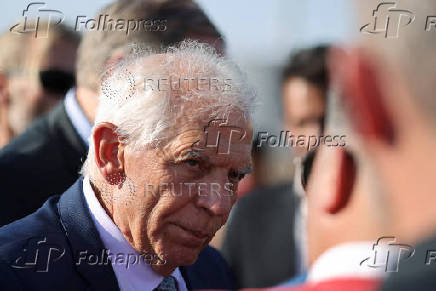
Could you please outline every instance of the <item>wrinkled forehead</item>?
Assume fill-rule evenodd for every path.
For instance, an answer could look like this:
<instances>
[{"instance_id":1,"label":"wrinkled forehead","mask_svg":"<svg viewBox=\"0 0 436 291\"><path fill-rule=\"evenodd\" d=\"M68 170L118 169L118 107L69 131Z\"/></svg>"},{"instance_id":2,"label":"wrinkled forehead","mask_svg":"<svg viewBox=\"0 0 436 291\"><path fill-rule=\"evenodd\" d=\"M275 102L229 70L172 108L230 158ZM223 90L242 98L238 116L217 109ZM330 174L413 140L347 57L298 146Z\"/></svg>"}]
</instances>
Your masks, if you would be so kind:
<instances>
[{"instance_id":1,"label":"wrinkled forehead","mask_svg":"<svg viewBox=\"0 0 436 291\"><path fill-rule=\"evenodd\" d=\"M214 100L203 100L199 101L191 100L175 102L179 105L178 114L173 116L173 126L171 126L169 137L170 139L188 134L194 134L199 139L204 142L212 142L215 144L220 140L221 142L238 143L246 143L251 144L253 132L253 128L251 120L247 113L235 107L225 107L214 102Z\"/></svg>"},{"instance_id":2,"label":"wrinkled forehead","mask_svg":"<svg viewBox=\"0 0 436 291\"><path fill-rule=\"evenodd\" d=\"M185 115L175 120L174 125L164 148L165 152L182 159L186 157L200 158L209 162L219 167L231 167L237 169L247 169L251 168L251 148L253 133L251 121L241 116L242 111L233 109L226 116L216 117L212 117L208 114L199 114Z\"/></svg>"}]
</instances>

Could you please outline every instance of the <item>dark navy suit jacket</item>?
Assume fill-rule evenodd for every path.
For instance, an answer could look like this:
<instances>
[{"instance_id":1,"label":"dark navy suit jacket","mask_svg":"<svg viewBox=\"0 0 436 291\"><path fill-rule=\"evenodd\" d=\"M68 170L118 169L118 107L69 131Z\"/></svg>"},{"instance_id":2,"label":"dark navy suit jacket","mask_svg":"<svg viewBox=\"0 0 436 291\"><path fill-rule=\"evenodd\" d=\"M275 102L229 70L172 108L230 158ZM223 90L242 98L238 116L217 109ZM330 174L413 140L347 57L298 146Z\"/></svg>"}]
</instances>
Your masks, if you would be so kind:
<instances>
[{"instance_id":1,"label":"dark navy suit jacket","mask_svg":"<svg viewBox=\"0 0 436 291\"><path fill-rule=\"evenodd\" d=\"M53 196L36 212L22 219L0 228L0 290L119 290L118 283L110 262L104 258L94 259L104 253L104 247L90 215L82 190L83 179L81 178L61 196ZM225 261L217 251L210 247L206 247L200 254L195 264L191 266L179 267L189 290L196 289L233 289L233 278Z\"/></svg>"}]
</instances>

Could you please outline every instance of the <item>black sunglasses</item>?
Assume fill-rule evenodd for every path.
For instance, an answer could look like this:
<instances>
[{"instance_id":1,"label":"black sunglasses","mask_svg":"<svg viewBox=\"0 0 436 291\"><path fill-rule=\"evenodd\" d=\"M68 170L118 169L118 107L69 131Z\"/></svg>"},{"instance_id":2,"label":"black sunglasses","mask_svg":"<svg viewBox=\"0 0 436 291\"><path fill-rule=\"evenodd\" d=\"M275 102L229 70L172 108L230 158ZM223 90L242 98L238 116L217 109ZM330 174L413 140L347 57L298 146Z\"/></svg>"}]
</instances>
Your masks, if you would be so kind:
<instances>
[{"instance_id":1,"label":"black sunglasses","mask_svg":"<svg viewBox=\"0 0 436 291\"><path fill-rule=\"evenodd\" d=\"M75 78L74 73L61 70L57 70L53 69L54 70L45 70L39 72L39 76L42 87L46 90L51 93L60 94L65 94L70 88L74 87L75 83Z\"/></svg>"},{"instance_id":2,"label":"black sunglasses","mask_svg":"<svg viewBox=\"0 0 436 291\"><path fill-rule=\"evenodd\" d=\"M301 164L301 183L304 190L306 190L308 182L309 179L312 171L313 164L316 154L317 150L315 149L313 150L308 152L303 158Z\"/></svg>"}]
</instances>

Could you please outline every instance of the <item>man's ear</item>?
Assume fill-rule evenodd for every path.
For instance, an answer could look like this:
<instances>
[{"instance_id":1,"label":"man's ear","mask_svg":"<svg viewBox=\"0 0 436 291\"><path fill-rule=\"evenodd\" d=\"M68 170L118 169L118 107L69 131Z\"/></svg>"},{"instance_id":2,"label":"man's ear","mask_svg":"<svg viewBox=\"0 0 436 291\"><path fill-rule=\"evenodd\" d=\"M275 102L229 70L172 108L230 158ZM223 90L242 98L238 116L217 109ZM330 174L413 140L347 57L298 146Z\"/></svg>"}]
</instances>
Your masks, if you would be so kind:
<instances>
[{"instance_id":1,"label":"man's ear","mask_svg":"<svg viewBox=\"0 0 436 291\"><path fill-rule=\"evenodd\" d=\"M125 57L125 53L121 50L123 49L119 49L115 51L114 51L109 59L106 61L105 68L110 68L114 66L118 63Z\"/></svg>"},{"instance_id":2,"label":"man's ear","mask_svg":"<svg viewBox=\"0 0 436 291\"><path fill-rule=\"evenodd\" d=\"M356 176L356 171L355 162L353 156L349 152L342 148L334 149L335 153L335 160L334 165L336 165L336 170L334 179L335 183L332 193L331 197L326 201L325 207L325 211L330 214L335 214L339 212L347 206L353 192L353 187L355 182Z\"/></svg>"},{"instance_id":3,"label":"man's ear","mask_svg":"<svg viewBox=\"0 0 436 291\"><path fill-rule=\"evenodd\" d=\"M368 140L382 142L389 144L393 144L395 135L393 123L390 117L380 85L376 67L362 51L357 49L352 49L345 51L338 48L332 48L329 54L329 71L333 85L337 87L345 105L349 108L349 117L354 129L364 138Z\"/></svg>"},{"instance_id":4,"label":"man's ear","mask_svg":"<svg viewBox=\"0 0 436 291\"><path fill-rule=\"evenodd\" d=\"M95 157L95 162L104 178L112 185L118 185L125 181L124 164L124 147L121 143L120 137L116 131L116 126L108 122L98 123L94 130L93 134Z\"/></svg>"}]
</instances>

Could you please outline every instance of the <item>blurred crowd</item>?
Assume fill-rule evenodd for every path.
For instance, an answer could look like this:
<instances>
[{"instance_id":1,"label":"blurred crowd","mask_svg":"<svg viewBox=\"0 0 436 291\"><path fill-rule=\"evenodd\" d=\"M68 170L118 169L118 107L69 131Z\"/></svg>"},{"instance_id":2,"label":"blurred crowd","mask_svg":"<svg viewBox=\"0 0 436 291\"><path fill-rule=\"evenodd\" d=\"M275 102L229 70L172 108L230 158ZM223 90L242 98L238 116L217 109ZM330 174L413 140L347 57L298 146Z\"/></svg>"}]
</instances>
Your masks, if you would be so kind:
<instances>
[{"instance_id":1,"label":"blurred crowd","mask_svg":"<svg viewBox=\"0 0 436 291\"><path fill-rule=\"evenodd\" d=\"M283 121L278 132L261 132L255 129L251 143L252 172L240 181L237 192L238 200L231 211L227 222L218 232L210 244L219 250L228 265L238 289L251 288L306 290L436 290L436 255L436 209L434 201L434 161L436 101L434 97L435 56L436 38L420 26L410 26L401 30L398 38L388 38L375 34L362 34L360 38L344 44L322 44L293 50L282 66L280 100ZM190 0L121 0L110 3L96 15L110 15L115 19L166 19L165 31L138 30L129 32L91 30L80 34L62 23L51 27L47 38L38 38L31 34L15 34L7 30L0 37L0 169L2 201L0 205L0 226L10 225L39 209L50 196L62 194L83 174L82 166L87 157L99 103L97 96L101 93L101 76L106 69L123 58L125 48L135 44L154 49L176 45L187 39L207 44L218 56L226 57L226 40L198 4ZM292 161L280 160L290 170L287 180L275 184L268 169L272 165L271 156L276 141L292 155ZM432 1L403 1L396 3L414 12L417 20L436 12L436 4ZM356 1L357 23L371 23L373 14L382 5L376 1ZM1 242L8 242L10 233L0 231ZM398 25L405 25L399 16Z\"/></svg>"}]
</instances>

